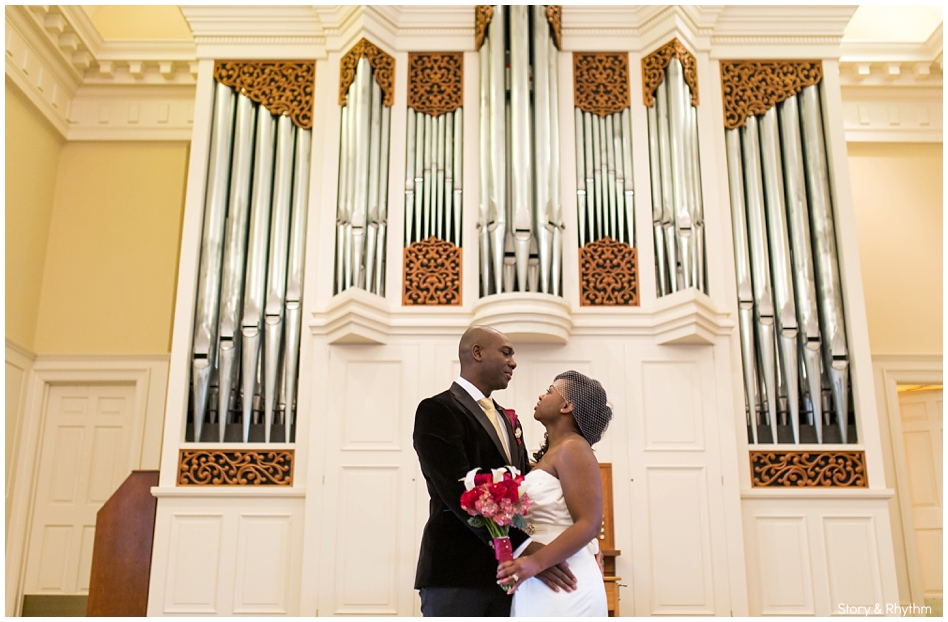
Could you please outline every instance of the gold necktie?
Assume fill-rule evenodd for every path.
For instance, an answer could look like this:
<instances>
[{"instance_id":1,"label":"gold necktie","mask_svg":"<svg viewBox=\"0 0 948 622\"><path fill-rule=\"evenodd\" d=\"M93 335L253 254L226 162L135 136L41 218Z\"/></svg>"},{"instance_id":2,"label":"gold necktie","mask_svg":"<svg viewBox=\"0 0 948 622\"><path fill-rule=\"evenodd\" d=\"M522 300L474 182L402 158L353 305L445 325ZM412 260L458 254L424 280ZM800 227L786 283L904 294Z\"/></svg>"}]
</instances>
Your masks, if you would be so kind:
<instances>
[{"instance_id":1,"label":"gold necktie","mask_svg":"<svg viewBox=\"0 0 948 622\"><path fill-rule=\"evenodd\" d=\"M494 406L493 401L489 398L485 397L477 401L484 409L488 418L495 429L509 463L510 459L510 455L508 450L504 441L504 435L501 428L501 425L498 419L498 414Z\"/></svg>"}]
</instances>

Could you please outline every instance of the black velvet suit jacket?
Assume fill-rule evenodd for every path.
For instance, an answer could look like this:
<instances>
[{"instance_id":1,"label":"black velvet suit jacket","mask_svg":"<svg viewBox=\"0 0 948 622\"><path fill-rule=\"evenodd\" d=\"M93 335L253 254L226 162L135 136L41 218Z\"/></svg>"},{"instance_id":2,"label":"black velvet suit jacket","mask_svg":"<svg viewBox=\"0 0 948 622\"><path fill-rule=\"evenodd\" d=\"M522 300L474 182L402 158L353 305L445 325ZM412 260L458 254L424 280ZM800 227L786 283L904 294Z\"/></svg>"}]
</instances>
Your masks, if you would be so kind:
<instances>
[{"instance_id":1,"label":"black velvet suit jacket","mask_svg":"<svg viewBox=\"0 0 948 622\"><path fill-rule=\"evenodd\" d=\"M465 489L463 479L469 470L478 467L485 469L500 468L507 464L500 439L483 410L460 385L454 382L449 390L421 402L416 411L413 435L413 445L418 456L430 497L429 518L424 530L416 573L415 588L430 587L483 587L496 586L496 563L489 533L486 528L473 528L466 522L470 517L460 506L460 498ZM526 445L518 442L508 419L495 401L499 417L506 429L511 448L511 463L525 474L528 468ZM511 527L510 536L514 550L526 540L527 535Z\"/></svg>"}]
</instances>

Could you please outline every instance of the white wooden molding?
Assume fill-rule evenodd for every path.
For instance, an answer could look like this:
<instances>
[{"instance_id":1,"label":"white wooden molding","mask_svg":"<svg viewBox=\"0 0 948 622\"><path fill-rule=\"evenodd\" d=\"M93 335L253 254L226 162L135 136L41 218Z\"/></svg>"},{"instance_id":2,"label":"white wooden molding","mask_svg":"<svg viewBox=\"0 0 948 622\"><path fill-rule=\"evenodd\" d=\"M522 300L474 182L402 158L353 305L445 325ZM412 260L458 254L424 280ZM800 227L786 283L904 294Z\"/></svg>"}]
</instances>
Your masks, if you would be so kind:
<instances>
[{"instance_id":1,"label":"white wooden molding","mask_svg":"<svg viewBox=\"0 0 948 622\"><path fill-rule=\"evenodd\" d=\"M941 85L927 84L923 85L874 87L870 86L850 86L842 88L843 100L843 119L847 142L943 142L943 101Z\"/></svg>"},{"instance_id":2,"label":"white wooden molding","mask_svg":"<svg viewBox=\"0 0 948 622\"><path fill-rule=\"evenodd\" d=\"M135 403L132 410L135 420L132 439L139 439L130 450L129 469L158 468L163 425L164 400L168 377L169 355L40 355L36 356L26 384L24 414L20 436L10 524L8 530L6 565L6 615L12 616L21 614L24 574L26 566L25 549L32 520L38 462L41 452L39 445L43 434L45 412L51 387L58 384L97 383L130 383L136 386Z\"/></svg>"},{"instance_id":3,"label":"white wooden molding","mask_svg":"<svg viewBox=\"0 0 948 622\"><path fill-rule=\"evenodd\" d=\"M903 603L924 603L915 530L910 484L904 445L898 391L898 384L943 384L943 361L941 355L873 355L872 362L879 413L879 425L881 433L883 459L886 463L886 474L896 480L886 482L888 486L895 488L895 497L889 504L892 526L893 547L896 560L896 570L900 576L900 582L908 585L909 594L899 594Z\"/></svg>"}]
</instances>

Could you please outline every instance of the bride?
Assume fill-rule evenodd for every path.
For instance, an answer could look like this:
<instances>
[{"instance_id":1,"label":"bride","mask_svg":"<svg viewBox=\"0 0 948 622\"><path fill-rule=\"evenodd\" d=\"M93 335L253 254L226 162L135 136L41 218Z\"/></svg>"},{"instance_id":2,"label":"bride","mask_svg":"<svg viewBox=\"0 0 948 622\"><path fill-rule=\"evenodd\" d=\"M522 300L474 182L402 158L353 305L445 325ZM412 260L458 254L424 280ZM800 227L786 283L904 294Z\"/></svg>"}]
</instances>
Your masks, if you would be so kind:
<instances>
[{"instance_id":1,"label":"bride","mask_svg":"<svg viewBox=\"0 0 948 622\"><path fill-rule=\"evenodd\" d=\"M591 448L601 437L612 417L604 389L599 382L575 371L567 371L558 375L536 406L534 416L547 429L544 444L534 456L538 463L525 478L522 488L534 502L527 516L528 531L535 542L546 545L533 553L499 565L497 575L499 585L513 586L512 616L607 616L607 604L601 570L596 557L598 551L597 540L603 521L603 494L598 462ZM576 578L576 588L571 591L552 591L536 577L539 572L565 561Z\"/></svg>"}]
</instances>

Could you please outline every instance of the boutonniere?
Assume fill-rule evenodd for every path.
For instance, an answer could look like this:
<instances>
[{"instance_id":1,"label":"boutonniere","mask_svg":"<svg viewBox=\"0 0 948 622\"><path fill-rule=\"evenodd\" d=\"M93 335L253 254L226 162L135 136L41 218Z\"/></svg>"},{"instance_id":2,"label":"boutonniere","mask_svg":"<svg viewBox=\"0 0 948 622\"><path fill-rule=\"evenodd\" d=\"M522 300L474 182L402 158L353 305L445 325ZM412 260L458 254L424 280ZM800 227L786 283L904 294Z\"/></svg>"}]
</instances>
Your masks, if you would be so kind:
<instances>
[{"instance_id":1,"label":"boutonniere","mask_svg":"<svg viewBox=\"0 0 948 622\"><path fill-rule=\"evenodd\" d=\"M514 430L514 436L518 445L522 445L522 430L519 424L519 419L514 409L503 409L505 414L508 418Z\"/></svg>"}]
</instances>

